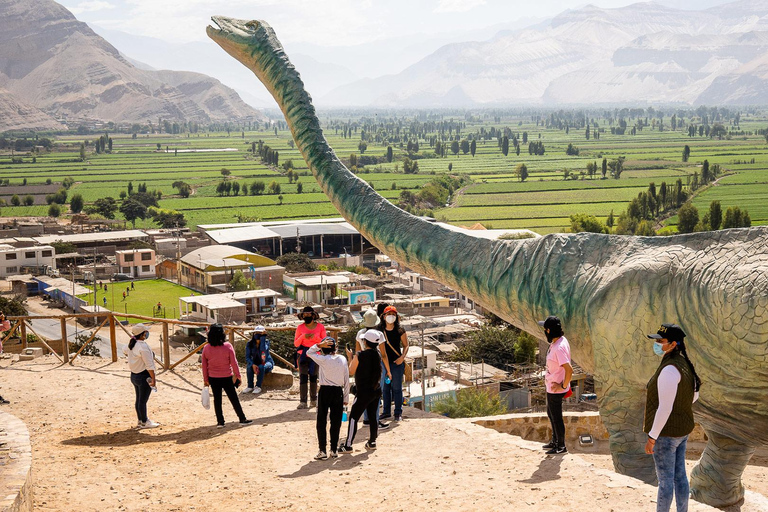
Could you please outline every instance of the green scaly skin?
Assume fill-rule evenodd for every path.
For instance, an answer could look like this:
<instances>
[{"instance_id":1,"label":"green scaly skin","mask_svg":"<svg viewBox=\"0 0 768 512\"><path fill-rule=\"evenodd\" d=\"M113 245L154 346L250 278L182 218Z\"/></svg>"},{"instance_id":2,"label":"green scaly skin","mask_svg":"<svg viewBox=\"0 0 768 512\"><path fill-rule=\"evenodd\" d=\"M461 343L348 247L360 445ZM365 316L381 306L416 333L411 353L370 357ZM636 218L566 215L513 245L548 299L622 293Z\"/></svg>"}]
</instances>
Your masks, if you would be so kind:
<instances>
[{"instance_id":1,"label":"green scaly skin","mask_svg":"<svg viewBox=\"0 0 768 512\"><path fill-rule=\"evenodd\" d=\"M554 313L561 318L576 361L594 375L599 388L601 416L608 429L616 470L649 481L656 481L652 458L644 454L645 435L642 431L646 383L658 365L645 334L654 331L663 320L677 322L689 334L687 346L704 385L695 408L696 416L711 438L690 480L694 498L719 507L742 500L741 474L756 446L768 443L768 228L731 230L664 237L628 237L593 234L555 235L519 241L484 240L453 231L410 215L388 202L341 164L324 137L308 93L270 26L263 22L214 17L217 28L208 26L207 34L227 52L253 71L274 97L283 112L297 145L317 180L339 212L371 242L394 259L465 294L513 324L529 332L541 333L536 321Z\"/></svg>"}]
</instances>

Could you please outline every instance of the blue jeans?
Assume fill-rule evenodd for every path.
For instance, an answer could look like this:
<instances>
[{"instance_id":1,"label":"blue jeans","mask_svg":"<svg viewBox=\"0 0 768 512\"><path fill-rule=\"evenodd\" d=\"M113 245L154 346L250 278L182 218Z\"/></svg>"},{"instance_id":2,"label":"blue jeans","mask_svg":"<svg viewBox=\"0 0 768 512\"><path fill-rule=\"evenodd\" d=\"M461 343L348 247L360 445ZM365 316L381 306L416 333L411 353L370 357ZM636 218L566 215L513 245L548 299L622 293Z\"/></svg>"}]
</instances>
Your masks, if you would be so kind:
<instances>
[{"instance_id":1,"label":"blue jeans","mask_svg":"<svg viewBox=\"0 0 768 512\"><path fill-rule=\"evenodd\" d=\"M150 376L149 372L146 370L137 374L131 372L131 382L135 389L135 408L139 422L145 422L148 420L147 413L147 403L150 397L151 392L151 388L147 380Z\"/></svg>"},{"instance_id":2,"label":"blue jeans","mask_svg":"<svg viewBox=\"0 0 768 512\"><path fill-rule=\"evenodd\" d=\"M681 437L668 437L660 436L655 443L653 456L659 483L657 498L657 512L666 512L670 510L674 493L677 506L677 512L688 512L689 485L686 473L685 460L686 447L688 435Z\"/></svg>"},{"instance_id":3,"label":"blue jeans","mask_svg":"<svg viewBox=\"0 0 768 512\"><path fill-rule=\"evenodd\" d=\"M271 372L274 366L272 362L267 362L264 364L256 365L258 370L256 377L256 387L261 387L263 380L265 374ZM246 371L247 375L247 387L252 388L254 387L254 377L255 373L253 369L253 365L247 365Z\"/></svg>"},{"instance_id":4,"label":"blue jeans","mask_svg":"<svg viewBox=\"0 0 768 512\"><path fill-rule=\"evenodd\" d=\"M395 403L395 408L394 413L395 417L402 415L403 397L403 392L402 387L404 376L405 364L404 362L398 365L392 361L390 364L391 380L390 384L386 384L386 371L382 375L381 385L383 392L383 415L387 415L391 414L391 405L393 398Z\"/></svg>"}]
</instances>

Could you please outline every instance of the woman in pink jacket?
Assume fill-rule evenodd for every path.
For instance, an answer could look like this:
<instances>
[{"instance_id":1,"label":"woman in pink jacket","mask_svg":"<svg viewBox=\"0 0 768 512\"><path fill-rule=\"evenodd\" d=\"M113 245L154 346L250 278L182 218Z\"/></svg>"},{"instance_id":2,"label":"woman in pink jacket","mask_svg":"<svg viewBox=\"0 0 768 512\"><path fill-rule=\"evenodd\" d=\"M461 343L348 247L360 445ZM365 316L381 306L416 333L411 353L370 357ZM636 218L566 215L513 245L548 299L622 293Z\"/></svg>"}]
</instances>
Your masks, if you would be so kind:
<instances>
[{"instance_id":1,"label":"woman in pink jacket","mask_svg":"<svg viewBox=\"0 0 768 512\"><path fill-rule=\"evenodd\" d=\"M217 428L223 428L225 424L222 408L222 390L227 394L241 425L251 424L252 420L246 419L237 395L236 387L241 384L241 376L234 349L230 343L225 341L225 334L221 324L217 323L210 326L208 333L208 345L202 350L202 368L205 387L210 385L214 400L214 408L217 420Z\"/></svg>"},{"instance_id":2,"label":"woman in pink jacket","mask_svg":"<svg viewBox=\"0 0 768 512\"><path fill-rule=\"evenodd\" d=\"M4 312L0 312L0 353L3 353L3 348L2 339L4 335L3 333L10 329L10 321L6 319ZM0 396L0 404L9 404L9 401Z\"/></svg>"}]
</instances>

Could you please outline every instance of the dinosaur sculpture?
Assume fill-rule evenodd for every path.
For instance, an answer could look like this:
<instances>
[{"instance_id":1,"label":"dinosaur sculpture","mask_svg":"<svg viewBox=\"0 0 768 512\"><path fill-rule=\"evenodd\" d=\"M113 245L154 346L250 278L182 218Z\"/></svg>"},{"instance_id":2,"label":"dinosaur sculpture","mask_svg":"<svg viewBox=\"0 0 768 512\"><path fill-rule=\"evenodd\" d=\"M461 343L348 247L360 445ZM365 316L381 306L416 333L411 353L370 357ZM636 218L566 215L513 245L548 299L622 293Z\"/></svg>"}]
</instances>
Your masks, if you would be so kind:
<instances>
[{"instance_id":1,"label":"dinosaur sculpture","mask_svg":"<svg viewBox=\"0 0 768 512\"><path fill-rule=\"evenodd\" d=\"M536 321L553 313L561 317L576 360L595 377L599 393L600 414L608 430L615 469L653 483L656 477L652 458L643 452L646 437L642 429L646 382L659 364L644 336L663 321L676 322L688 333L688 351L704 384L694 414L709 436L706 448L691 476L693 498L718 507L740 502L744 494L740 476L757 446L768 444L768 228L737 229L666 237L631 237L594 234L550 235L535 239L508 241L479 239L415 217L389 203L341 163L325 139L308 93L270 26L263 22L214 17L206 32L222 48L254 72L273 95L284 114L296 142L315 177L339 212L377 247L396 260L467 295L511 323L531 333L541 333Z\"/></svg>"}]
</instances>

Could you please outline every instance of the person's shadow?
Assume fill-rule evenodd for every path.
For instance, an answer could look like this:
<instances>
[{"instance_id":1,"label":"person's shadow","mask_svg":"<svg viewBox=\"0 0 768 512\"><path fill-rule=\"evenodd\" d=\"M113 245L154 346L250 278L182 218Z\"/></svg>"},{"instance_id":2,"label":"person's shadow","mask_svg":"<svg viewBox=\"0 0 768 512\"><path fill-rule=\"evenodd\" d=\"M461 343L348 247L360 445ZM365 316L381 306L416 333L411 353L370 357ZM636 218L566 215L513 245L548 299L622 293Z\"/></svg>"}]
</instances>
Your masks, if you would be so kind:
<instances>
[{"instance_id":1,"label":"person's shadow","mask_svg":"<svg viewBox=\"0 0 768 512\"><path fill-rule=\"evenodd\" d=\"M560 468L563 458L562 456L556 456L554 457L547 457L540 462L539 466L529 478L524 480L517 480L520 482L533 484L556 480L562 478L559 474Z\"/></svg>"},{"instance_id":2,"label":"person's shadow","mask_svg":"<svg viewBox=\"0 0 768 512\"><path fill-rule=\"evenodd\" d=\"M154 430L151 434L135 428L109 433L76 437L62 441L63 445L84 446L118 446L118 447L161 442L170 442L174 441L178 444L185 444L217 437L232 430L238 430L257 425L256 421L248 425L240 425L236 422L230 423L223 429L219 429L214 425L207 425L177 432L162 433L162 430Z\"/></svg>"},{"instance_id":3,"label":"person's shadow","mask_svg":"<svg viewBox=\"0 0 768 512\"><path fill-rule=\"evenodd\" d=\"M370 454L368 450L363 449L362 451L340 455L335 459L330 458L325 460L312 460L291 474L277 475L281 478L299 478L318 474L324 471L338 471L349 470L360 465L367 460Z\"/></svg>"}]
</instances>

